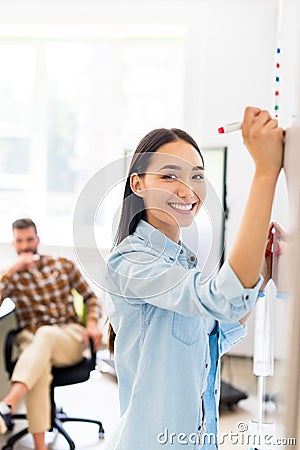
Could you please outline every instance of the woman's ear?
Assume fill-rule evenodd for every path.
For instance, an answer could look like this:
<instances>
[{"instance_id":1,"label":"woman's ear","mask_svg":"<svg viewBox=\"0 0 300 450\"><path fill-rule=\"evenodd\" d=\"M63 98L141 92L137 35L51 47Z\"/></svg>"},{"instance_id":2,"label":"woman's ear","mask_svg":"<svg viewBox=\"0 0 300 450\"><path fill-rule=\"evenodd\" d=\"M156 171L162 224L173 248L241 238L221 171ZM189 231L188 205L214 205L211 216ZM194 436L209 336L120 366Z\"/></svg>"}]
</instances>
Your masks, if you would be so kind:
<instances>
[{"instance_id":1,"label":"woman's ear","mask_svg":"<svg viewBox=\"0 0 300 450\"><path fill-rule=\"evenodd\" d=\"M140 197L142 197L142 189L140 176L136 173L133 173L130 177L130 186L133 193Z\"/></svg>"}]
</instances>

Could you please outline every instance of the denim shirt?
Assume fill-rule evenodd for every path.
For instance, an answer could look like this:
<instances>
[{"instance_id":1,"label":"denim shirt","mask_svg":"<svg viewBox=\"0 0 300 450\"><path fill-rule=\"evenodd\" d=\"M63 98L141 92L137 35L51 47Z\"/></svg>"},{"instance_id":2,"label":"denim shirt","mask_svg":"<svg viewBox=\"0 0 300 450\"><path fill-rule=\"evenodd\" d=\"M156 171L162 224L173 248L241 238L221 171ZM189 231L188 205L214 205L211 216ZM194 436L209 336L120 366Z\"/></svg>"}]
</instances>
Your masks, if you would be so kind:
<instances>
[{"instance_id":1,"label":"denim shirt","mask_svg":"<svg viewBox=\"0 0 300 450\"><path fill-rule=\"evenodd\" d=\"M112 443L108 445L107 450L160 450L164 448L181 449L216 449L220 376L219 356L246 336L246 329L239 322L254 306L262 278L253 289L244 289L227 261L222 267L217 276L202 283L195 256L185 245L175 243L145 221L140 221L134 233L122 241L113 251L108 260L106 277L108 296L108 310L109 318L116 333L115 348L115 363L118 380L121 422ZM208 328L212 318L216 320L216 326L209 335ZM202 435L207 434L205 441Z\"/></svg>"}]
</instances>

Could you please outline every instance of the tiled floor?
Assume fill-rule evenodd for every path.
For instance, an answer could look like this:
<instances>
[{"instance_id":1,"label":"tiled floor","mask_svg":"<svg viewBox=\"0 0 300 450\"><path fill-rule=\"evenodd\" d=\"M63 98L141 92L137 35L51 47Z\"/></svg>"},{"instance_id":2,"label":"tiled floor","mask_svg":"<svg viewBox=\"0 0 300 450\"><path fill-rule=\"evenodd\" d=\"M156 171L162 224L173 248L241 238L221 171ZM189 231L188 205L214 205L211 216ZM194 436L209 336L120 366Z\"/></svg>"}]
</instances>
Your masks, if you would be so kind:
<instances>
[{"instance_id":1,"label":"tiled floor","mask_svg":"<svg viewBox=\"0 0 300 450\"><path fill-rule=\"evenodd\" d=\"M118 420L118 401L117 384L113 376L108 373L93 372L90 380L80 385L71 386L62 388L56 388L56 400L58 405L63 405L68 414L81 417L97 418L102 421L108 438ZM222 362L222 378L248 394L248 399L240 402L232 412L227 409L221 411L220 420L220 435L224 442L220 446L221 450L249 449L249 446L242 442L242 434L246 440L248 424L251 418L257 419L258 403L256 397L256 379L252 373L252 363L251 359L224 356ZM105 439L99 441L96 425L81 424L65 424L76 444L76 449L93 450L105 450ZM58 435L55 439L54 433L47 433L48 448L54 450L67 450L69 445ZM33 449L31 437L27 436L15 446L15 450L26 450ZM269 403L269 408L271 416L274 404ZM4 444L4 437L0 437L0 447ZM20 422L14 429L22 428Z\"/></svg>"}]
</instances>

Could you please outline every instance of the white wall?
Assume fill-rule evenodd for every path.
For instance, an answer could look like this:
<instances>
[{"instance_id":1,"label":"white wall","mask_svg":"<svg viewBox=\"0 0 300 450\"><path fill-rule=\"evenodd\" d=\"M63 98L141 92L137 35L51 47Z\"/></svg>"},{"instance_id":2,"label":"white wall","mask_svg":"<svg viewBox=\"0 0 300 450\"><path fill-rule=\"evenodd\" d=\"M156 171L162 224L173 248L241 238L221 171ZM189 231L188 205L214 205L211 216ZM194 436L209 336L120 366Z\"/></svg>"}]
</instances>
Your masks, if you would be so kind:
<instances>
[{"instance_id":1,"label":"white wall","mask_svg":"<svg viewBox=\"0 0 300 450\"><path fill-rule=\"evenodd\" d=\"M243 146L240 132L225 136L218 136L216 129L222 124L241 119L244 107L248 104L270 109L272 105L273 80L274 76L276 15L277 0L184 0L180 1L158 0L131 1L73 0L46 1L2 0L0 4L0 26L11 24L32 24L32 29L39 24L89 24L94 25L123 24L141 26L148 24L164 25L165 24L186 25L187 46L186 56L184 126L202 146L225 145L229 147L227 180L229 215L227 227L227 253L234 239L245 203L253 168L252 163ZM251 343L248 342L242 352L251 353ZM292 102L288 101L288 118L294 106ZM293 0L287 0L285 4L289 6ZM290 47L291 54L295 54L296 50ZM296 25L296 19L291 15L291 19ZM288 42L291 47L294 42Z\"/></svg>"}]
</instances>

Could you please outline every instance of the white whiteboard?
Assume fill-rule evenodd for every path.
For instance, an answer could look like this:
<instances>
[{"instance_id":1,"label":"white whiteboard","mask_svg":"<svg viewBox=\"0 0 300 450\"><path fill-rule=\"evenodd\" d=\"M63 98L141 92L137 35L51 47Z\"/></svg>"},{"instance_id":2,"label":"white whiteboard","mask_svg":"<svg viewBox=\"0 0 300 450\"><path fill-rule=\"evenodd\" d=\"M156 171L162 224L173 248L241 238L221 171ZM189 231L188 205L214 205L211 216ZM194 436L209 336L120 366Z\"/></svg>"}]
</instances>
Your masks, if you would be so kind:
<instances>
[{"instance_id":1,"label":"white whiteboard","mask_svg":"<svg viewBox=\"0 0 300 450\"><path fill-rule=\"evenodd\" d=\"M286 178L288 203L286 196L275 205L274 212L279 218L289 216L291 237L289 262L286 263L290 274L290 294L279 319L277 310L277 334L280 339L285 342L287 364L284 378L285 380L280 389L280 395L284 400L284 411L285 433L286 437L296 438L298 444L300 437L300 383L299 379L300 369L300 329L299 325L300 309L299 281L300 271L300 178L299 170L300 166L300 29L299 25L300 13L300 2L296 0L283 0L282 31L282 37L281 41L282 51L281 76L282 81L281 98L281 125L286 129L286 139L284 157L284 170ZM284 448L295 448L295 446L287 446ZM279 192L277 197L281 197Z\"/></svg>"}]
</instances>

